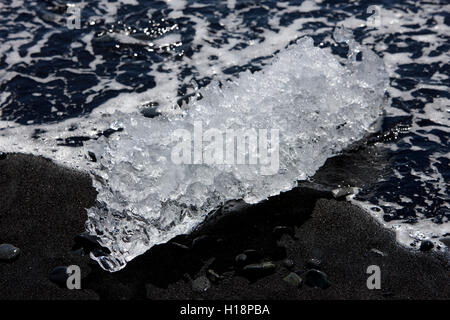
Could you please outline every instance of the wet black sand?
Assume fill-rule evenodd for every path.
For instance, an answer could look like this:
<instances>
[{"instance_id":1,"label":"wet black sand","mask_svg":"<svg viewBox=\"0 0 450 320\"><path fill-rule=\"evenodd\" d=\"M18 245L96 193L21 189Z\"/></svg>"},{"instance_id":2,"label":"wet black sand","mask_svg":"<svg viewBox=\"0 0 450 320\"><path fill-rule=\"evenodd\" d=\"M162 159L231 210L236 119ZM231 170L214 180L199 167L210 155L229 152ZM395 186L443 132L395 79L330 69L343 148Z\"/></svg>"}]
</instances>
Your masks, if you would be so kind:
<instances>
[{"instance_id":1,"label":"wet black sand","mask_svg":"<svg viewBox=\"0 0 450 320\"><path fill-rule=\"evenodd\" d=\"M368 215L348 202L331 199L329 192L300 187L257 205L234 211L229 205L192 234L178 237L168 244L157 246L128 264L124 270L113 274L103 271L85 255L72 251L75 235L84 231L85 208L94 205L96 193L88 176L59 167L47 160L33 156L10 154L0 162L0 242L12 243L21 249L21 256L11 263L0 262L0 299L390 299L450 299L449 266L444 258L430 252L414 252L400 247L396 244L392 233L382 228ZM304 285L298 290L281 279L290 272L281 262L286 258L292 259L296 265L292 268L302 276L308 259L315 258L322 260L321 268L327 275L332 285L327 289L311 288ZM274 273L257 279L249 279L243 276L234 261L235 256L247 249L255 249L260 253L262 261L274 261L277 267ZM54 266L77 264L82 268L82 290L71 290L60 288L47 279ZM204 293L193 293L191 280L203 275L211 268L223 278ZM366 285L368 265L378 265L381 269L381 290L369 290ZM286 226L295 230L294 234L277 237L272 232L276 226ZM374 253L371 248L384 252L384 256Z\"/></svg>"}]
</instances>

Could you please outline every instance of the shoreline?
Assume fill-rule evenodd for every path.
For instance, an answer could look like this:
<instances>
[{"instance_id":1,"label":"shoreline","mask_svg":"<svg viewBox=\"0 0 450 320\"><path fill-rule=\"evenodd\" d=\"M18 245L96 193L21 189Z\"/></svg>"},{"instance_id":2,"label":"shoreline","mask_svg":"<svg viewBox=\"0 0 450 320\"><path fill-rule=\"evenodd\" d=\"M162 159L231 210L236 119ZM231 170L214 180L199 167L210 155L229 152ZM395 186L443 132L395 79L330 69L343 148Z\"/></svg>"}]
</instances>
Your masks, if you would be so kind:
<instances>
[{"instance_id":1,"label":"shoreline","mask_svg":"<svg viewBox=\"0 0 450 320\"><path fill-rule=\"evenodd\" d=\"M21 254L17 260L8 263L0 262L0 299L168 299L247 300L260 299L273 300L324 299L450 299L448 280L449 264L439 253L412 251L397 244L393 232L383 228L380 223L362 209L348 202L331 199L327 190L319 191L302 186L255 205L241 205L237 202L231 203L190 234L176 237L168 243L156 246L133 260L121 271L114 273L103 271L89 256L73 250L75 236L83 231L86 218L85 208L94 205L96 194L89 176L57 165L49 160L31 155L7 154L6 159L0 160L0 243L10 243L20 248ZM55 266L79 264L82 275L82 290L71 290L60 288L49 280L49 274ZM321 260L319 269L326 274L331 285L328 289L313 288L304 283L299 289L282 279L293 272L305 282L309 259ZM253 263L272 262L276 266L266 274L247 274L242 266L238 266L235 258L247 250L252 250ZM369 275L366 271L369 265L378 265L381 271L381 290L369 290L366 285ZM209 289L200 293L192 289L197 278L209 276ZM291 259L294 266L287 266L285 259Z\"/></svg>"}]
</instances>

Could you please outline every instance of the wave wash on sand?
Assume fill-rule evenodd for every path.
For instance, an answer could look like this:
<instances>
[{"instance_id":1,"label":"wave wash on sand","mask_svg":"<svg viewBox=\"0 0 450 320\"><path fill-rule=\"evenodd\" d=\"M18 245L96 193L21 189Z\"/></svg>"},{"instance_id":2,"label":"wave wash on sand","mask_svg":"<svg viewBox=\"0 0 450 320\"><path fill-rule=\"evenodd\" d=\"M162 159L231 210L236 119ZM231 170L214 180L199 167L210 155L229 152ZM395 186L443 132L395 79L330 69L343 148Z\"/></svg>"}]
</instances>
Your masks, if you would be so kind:
<instances>
[{"instance_id":1,"label":"wave wash on sand","mask_svg":"<svg viewBox=\"0 0 450 320\"><path fill-rule=\"evenodd\" d=\"M190 232L202 222L208 214L229 200L242 199L249 203L255 203L295 187L298 181L312 176L329 158L363 137L381 115L387 77L382 59L366 48L357 46L349 39L351 56L344 66L327 50L314 47L312 38L303 38L274 57L273 63L254 73L244 72L235 80L221 84L213 83L199 91L202 99L191 102L185 111L148 118L117 113L117 122L112 126L124 128L120 133L88 143L87 148L95 152L100 168L93 170L94 184L98 191L97 206L88 209L87 231L99 237L101 245L109 249L108 255L91 256L106 270L117 271L123 268L127 262L157 244L165 242L178 235ZM202 123L204 132L211 127L225 133L227 129L277 129L279 133L279 148L278 152L280 168L273 174L261 175L261 167L254 164L175 164L171 157L173 149L179 142L174 137L174 131L182 129L192 132L196 121ZM354 55L358 51L362 53L362 60L357 62Z\"/></svg>"}]
</instances>

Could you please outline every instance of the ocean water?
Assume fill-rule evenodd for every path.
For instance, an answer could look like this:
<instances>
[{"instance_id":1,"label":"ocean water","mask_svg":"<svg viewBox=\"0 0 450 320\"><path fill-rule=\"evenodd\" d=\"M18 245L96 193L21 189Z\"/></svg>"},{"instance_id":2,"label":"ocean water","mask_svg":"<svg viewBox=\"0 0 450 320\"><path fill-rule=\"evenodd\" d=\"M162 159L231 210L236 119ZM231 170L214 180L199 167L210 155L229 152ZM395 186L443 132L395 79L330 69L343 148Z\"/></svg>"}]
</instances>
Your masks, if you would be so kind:
<instances>
[{"instance_id":1,"label":"ocean water","mask_svg":"<svg viewBox=\"0 0 450 320\"><path fill-rule=\"evenodd\" d=\"M214 1L148 1L128 0L87 2L0 0L0 151L39 154L71 167L95 172L99 162L93 162L87 152L119 136L123 124L120 119L144 121L157 113L176 115L189 109L200 91L215 81L235 80L244 72L254 72L265 68L285 48L305 36L312 38L314 45L344 62L348 53L347 45L334 41L333 30L342 25L352 33L357 43L372 50L383 60L389 79L384 103L384 117L381 131L370 137L361 147L366 156L359 164L363 170L379 170L378 158L383 157L383 172L374 182L351 185L359 188L359 193L349 200L363 207L387 227L396 231L401 244L417 250L420 239L429 239L436 243L436 250L445 250L445 245L438 240L450 235L450 212L448 188L450 182L449 157L450 95L449 91L450 5L445 1ZM348 185L351 177L344 177L341 185ZM124 255L122 247L117 250Z\"/></svg>"}]
</instances>

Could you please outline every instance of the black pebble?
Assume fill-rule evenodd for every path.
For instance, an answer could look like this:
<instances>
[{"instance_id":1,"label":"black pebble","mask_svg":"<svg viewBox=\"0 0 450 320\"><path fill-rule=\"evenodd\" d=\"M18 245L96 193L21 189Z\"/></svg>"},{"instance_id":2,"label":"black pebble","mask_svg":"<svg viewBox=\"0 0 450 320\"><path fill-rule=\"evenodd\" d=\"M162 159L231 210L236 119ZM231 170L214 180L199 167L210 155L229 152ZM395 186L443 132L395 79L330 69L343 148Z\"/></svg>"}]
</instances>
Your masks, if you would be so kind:
<instances>
[{"instance_id":1,"label":"black pebble","mask_svg":"<svg viewBox=\"0 0 450 320\"><path fill-rule=\"evenodd\" d=\"M324 272L318 270L312 269L306 272L304 276L305 278L305 282L308 286L313 287L318 287L322 289L325 289L331 286L331 284L327 276Z\"/></svg>"},{"instance_id":2,"label":"black pebble","mask_svg":"<svg viewBox=\"0 0 450 320\"><path fill-rule=\"evenodd\" d=\"M52 270L49 276L50 281L51 281L61 287L66 287L67 280L69 276L67 272L67 267L63 266L58 266Z\"/></svg>"},{"instance_id":3,"label":"black pebble","mask_svg":"<svg viewBox=\"0 0 450 320\"><path fill-rule=\"evenodd\" d=\"M235 261L236 265L240 266L244 266L247 262L248 261L248 257L244 254L240 254L235 257Z\"/></svg>"},{"instance_id":4,"label":"black pebble","mask_svg":"<svg viewBox=\"0 0 450 320\"><path fill-rule=\"evenodd\" d=\"M93 162L97 162L97 158L94 152L90 151L88 151L88 155L91 161Z\"/></svg>"},{"instance_id":5,"label":"black pebble","mask_svg":"<svg viewBox=\"0 0 450 320\"><path fill-rule=\"evenodd\" d=\"M282 280L295 287L300 288L302 284L303 281L301 277L295 273L291 272L286 276Z\"/></svg>"},{"instance_id":6,"label":"black pebble","mask_svg":"<svg viewBox=\"0 0 450 320\"><path fill-rule=\"evenodd\" d=\"M275 271L276 267L276 265L272 262L263 262L265 263L251 264L248 265L243 268L243 274L245 277L252 278L257 278L266 276L271 274Z\"/></svg>"},{"instance_id":7,"label":"black pebble","mask_svg":"<svg viewBox=\"0 0 450 320\"><path fill-rule=\"evenodd\" d=\"M161 115L160 111L159 113L156 107L148 107L141 110L142 115L147 118L153 118L157 117Z\"/></svg>"},{"instance_id":8,"label":"black pebble","mask_svg":"<svg viewBox=\"0 0 450 320\"><path fill-rule=\"evenodd\" d=\"M0 160L5 160L7 158L7 154L3 152L0 152Z\"/></svg>"},{"instance_id":9,"label":"black pebble","mask_svg":"<svg viewBox=\"0 0 450 320\"><path fill-rule=\"evenodd\" d=\"M422 241L420 247L420 251L427 251L431 250L434 246L434 245L431 241L427 240L423 240L425 241Z\"/></svg>"},{"instance_id":10,"label":"black pebble","mask_svg":"<svg viewBox=\"0 0 450 320\"><path fill-rule=\"evenodd\" d=\"M20 254L20 249L10 244L0 244L0 261L12 261L16 259Z\"/></svg>"},{"instance_id":11,"label":"black pebble","mask_svg":"<svg viewBox=\"0 0 450 320\"><path fill-rule=\"evenodd\" d=\"M309 260L308 260L306 264L306 267L309 269L315 269L320 270L321 265L321 261L318 259L313 258Z\"/></svg>"}]
</instances>

